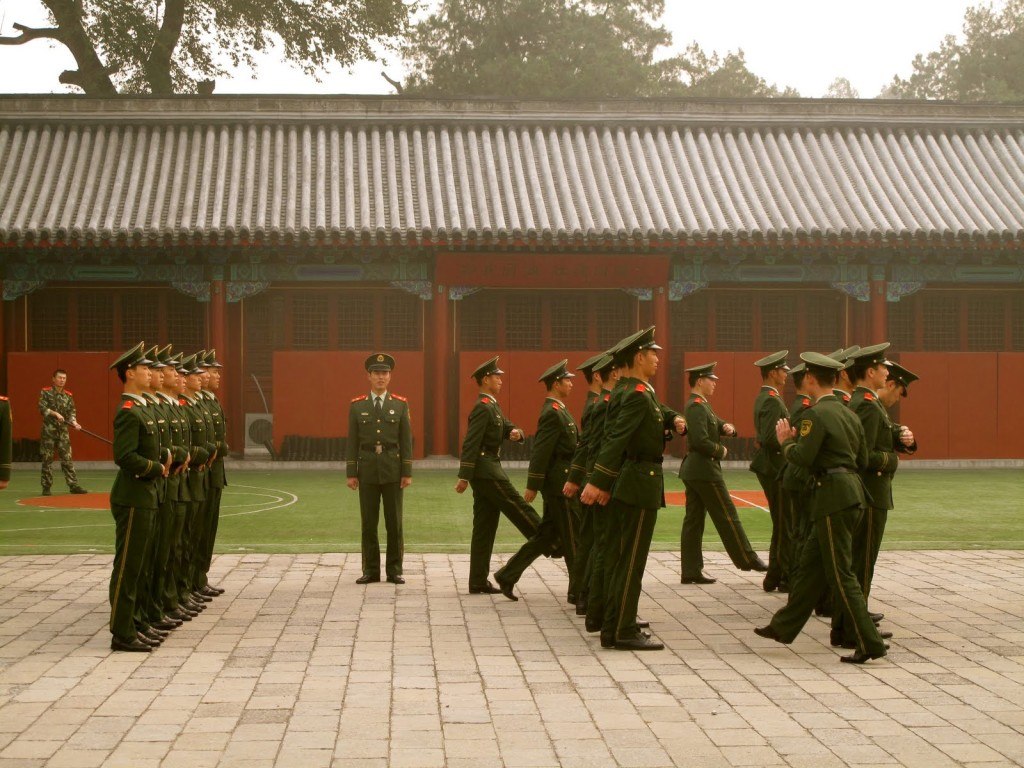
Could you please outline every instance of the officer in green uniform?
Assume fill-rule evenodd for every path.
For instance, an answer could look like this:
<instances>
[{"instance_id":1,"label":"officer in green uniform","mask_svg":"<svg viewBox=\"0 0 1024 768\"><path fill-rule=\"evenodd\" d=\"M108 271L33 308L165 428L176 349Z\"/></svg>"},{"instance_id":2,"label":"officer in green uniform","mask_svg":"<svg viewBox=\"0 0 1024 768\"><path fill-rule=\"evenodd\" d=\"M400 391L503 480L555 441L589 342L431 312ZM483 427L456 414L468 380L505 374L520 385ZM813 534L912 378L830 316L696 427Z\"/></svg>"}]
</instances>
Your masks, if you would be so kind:
<instances>
[{"instance_id":1,"label":"officer in green uniform","mask_svg":"<svg viewBox=\"0 0 1024 768\"><path fill-rule=\"evenodd\" d=\"M72 393L65 388L67 380L67 372L61 368L53 372L52 385L41 389L38 407L43 419L40 441L40 448L42 459L41 476L42 496L51 495L53 453L57 452L60 458L62 471L70 492L74 494L83 494L88 492L79 485L73 462L68 426L81 431L81 425L77 422L75 405Z\"/></svg>"},{"instance_id":2,"label":"officer in green uniform","mask_svg":"<svg viewBox=\"0 0 1024 768\"><path fill-rule=\"evenodd\" d=\"M615 565L601 632L602 646L625 650L662 650L663 644L642 633L637 621L637 610L648 553L659 509L665 505L662 465L666 429L684 434L687 425L682 416L659 402L650 383L659 366L658 349L653 326L619 342L617 355L628 362L628 375L621 380L621 395L614 409L608 409L604 441L589 482L581 495L581 502L606 506L613 502L612 514L617 516L619 542L621 555Z\"/></svg>"},{"instance_id":3,"label":"officer in green uniform","mask_svg":"<svg viewBox=\"0 0 1024 768\"><path fill-rule=\"evenodd\" d=\"M226 417L222 406L216 394L220 388L221 370L224 366L216 360L216 350L209 350L204 357L204 387L201 393L212 426L213 442L216 448L216 454L210 464L208 482L207 516L208 524L204 548L201 554L200 575L197 591L203 596L211 598L222 595L225 589L210 584L208 576L211 567L219 519L223 490L227 483L226 479L225 462L229 449L226 439Z\"/></svg>"},{"instance_id":4,"label":"officer in green uniform","mask_svg":"<svg viewBox=\"0 0 1024 768\"><path fill-rule=\"evenodd\" d=\"M182 366L184 382L183 405L190 429L189 465L187 477L189 499L184 532L183 565L179 587L180 605L194 613L204 610L206 600L197 593L208 525L206 501L207 497L209 467L216 454L210 419L200 397L203 370L197 353L183 359Z\"/></svg>"},{"instance_id":5,"label":"officer in green uniform","mask_svg":"<svg viewBox=\"0 0 1024 768\"><path fill-rule=\"evenodd\" d=\"M403 490L412 483L412 434L408 403L405 398L388 391L395 360L391 355L376 353L369 356L364 363L370 385L370 393L355 397L350 404L346 453L346 471L348 488L359 491L361 526L362 575L356 580L357 584L380 582L380 548L378 534L380 508L383 501L387 546L385 568L387 582L404 585L403 570L404 539L402 526Z\"/></svg>"},{"instance_id":6,"label":"officer in green uniform","mask_svg":"<svg viewBox=\"0 0 1024 768\"><path fill-rule=\"evenodd\" d=\"M798 565L799 553L808 536L814 531L810 517L810 495L813 480L807 470L794 464L784 461L782 474L783 506L788 528L791 532L790 547L790 563L789 580L793 581ZM790 372L796 391L796 395L789 409L788 417L791 424L798 423L803 413L812 405L813 401L804 389L804 377L806 373L806 364L802 362L792 367Z\"/></svg>"},{"instance_id":7,"label":"officer in green uniform","mask_svg":"<svg viewBox=\"0 0 1024 768\"><path fill-rule=\"evenodd\" d=\"M527 539L534 537L540 528L540 517L512 485L500 461L500 444L506 439L516 442L524 439L523 432L505 417L497 401L502 385L504 372L498 366L498 357L496 356L477 368L472 375L480 389L476 402L468 417L468 427L462 445L456 492L461 494L471 487L473 494L473 521L468 589L470 594L497 594L501 591L487 579L489 564L500 515L504 514ZM544 555L553 556L559 551L553 548Z\"/></svg>"},{"instance_id":8,"label":"officer in green uniform","mask_svg":"<svg viewBox=\"0 0 1024 768\"><path fill-rule=\"evenodd\" d=\"M858 418L832 395L836 372L844 365L826 356L811 352L800 355L807 366L805 385L815 404L805 411L796 428L783 418L777 426L777 435L787 461L805 467L814 477L812 509L816 535L803 548L799 567L785 607L776 612L769 625L754 630L758 635L787 644L795 639L811 615L826 581L831 583L835 593L836 609L846 612L853 623L857 643L855 653L841 658L843 662L859 664L885 656L887 648L868 613L865 599L855 575L852 560L852 542L867 505L864 489L858 471L867 464L867 448L862 427Z\"/></svg>"},{"instance_id":9,"label":"officer in green uniform","mask_svg":"<svg viewBox=\"0 0 1024 768\"><path fill-rule=\"evenodd\" d=\"M195 365L198 372L199 389L194 392L194 412L202 418L205 430L205 437L210 447L210 454L203 471L204 497L199 505L198 522L198 534L195 541L194 557L191 574L191 591L190 596L194 603L201 605L212 601L212 596L202 593L207 583L207 571L212 560L213 538L215 532L213 498L214 492L212 472L213 465L220 453L216 437L215 418L215 408L207 396L210 376L207 360L208 350L200 350L196 355ZM189 387L193 386L195 380L190 376Z\"/></svg>"},{"instance_id":10,"label":"officer in green uniform","mask_svg":"<svg viewBox=\"0 0 1024 768\"><path fill-rule=\"evenodd\" d=\"M150 379L149 360L143 356L144 345L140 343L117 359L111 367L125 385L121 403L115 415L113 449L114 459L119 469L110 493L111 509L115 524L115 550L109 592L111 611L109 625L112 636L111 650L138 652L147 652L158 643L141 635L135 621L139 584L157 505L156 480L167 475L172 458L169 452L161 454L157 424L152 411L141 394L147 387Z\"/></svg>"},{"instance_id":11,"label":"officer in green uniform","mask_svg":"<svg viewBox=\"0 0 1024 768\"><path fill-rule=\"evenodd\" d=\"M862 422L868 447L868 462L861 475L869 501L861 526L856 532L853 545L854 569L866 600L869 596L875 566L883 537L889 510L893 508L892 479L898 467L898 453L912 453L916 448L912 432L907 428L894 425L880 396L885 395L890 400L894 391L898 400L901 387L887 386L892 362L885 358L890 344L886 342L860 349L853 357L851 376L855 386L849 406ZM837 612L833 615L831 639L833 646L854 647L854 631L843 613ZM883 640L891 636L891 632L882 631Z\"/></svg>"},{"instance_id":12,"label":"officer in green uniform","mask_svg":"<svg viewBox=\"0 0 1024 768\"><path fill-rule=\"evenodd\" d=\"M781 472L785 463L775 436L775 425L779 419L788 417L788 411L782 398L782 393L789 370L786 360L789 350L783 350L760 359L753 364L761 370L762 385L754 404L754 419L757 447L749 468L755 473L767 499L772 525L772 530L767 571L763 583L764 590L768 592L778 589L784 592L788 590L788 574L790 563L790 534L783 509Z\"/></svg>"},{"instance_id":13,"label":"officer in green uniform","mask_svg":"<svg viewBox=\"0 0 1024 768\"><path fill-rule=\"evenodd\" d=\"M827 356L843 364L836 377L837 382L833 392L839 401L846 405L850 403L854 387L849 370L852 366L852 358L861 348L857 344L850 347L836 349Z\"/></svg>"},{"instance_id":14,"label":"officer in green uniform","mask_svg":"<svg viewBox=\"0 0 1024 768\"><path fill-rule=\"evenodd\" d=\"M555 548L560 541L570 579L568 592L570 597L574 596L576 587L572 580L574 566L577 504L575 499L566 498L563 491L578 441L578 433L575 421L565 405L565 400L571 392L575 375L567 370L567 360L563 360L545 371L539 380L545 384L547 393L539 418L528 469L527 489L522 498L531 504L539 491L543 496L543 515L538 533L532 537L494 574L496 582L503 595L515 602L514 587L526 569L539 557Z\"/></svg>"},{"instance_id":15,"label":"officer in green uniform","mask_svg":"<svg viewBox=\"0 0 1024 768\"><path fill-rule=\"evenodd\" d=\"M13 431L13 416L9 399L5 396L0 396L0 490L5 489L10 482L13 447L12 435Z\"/></svg>"},{"instance_id":16,"label":"officer in green uniform","mask_svg":"<svg viewBox=\"0 0 1024 768\"><path fill-rule=\"evenodd\" d=\"M686 493L686 509L681 531L681 584L713 584L716 580L703 574L702 543L706 513L710 517L734 565L742 571L767 571L767 566L752 548L733 501L725 485L721 462L729 451L721 442L721 436L735 436L735 427L721 419L714 412L709 401L717 386L718 376L713 372L717 362L686 368L691 392L685 411L688 450L679 469L679 477L683 480Z\"/></svg>"}]
</instances>

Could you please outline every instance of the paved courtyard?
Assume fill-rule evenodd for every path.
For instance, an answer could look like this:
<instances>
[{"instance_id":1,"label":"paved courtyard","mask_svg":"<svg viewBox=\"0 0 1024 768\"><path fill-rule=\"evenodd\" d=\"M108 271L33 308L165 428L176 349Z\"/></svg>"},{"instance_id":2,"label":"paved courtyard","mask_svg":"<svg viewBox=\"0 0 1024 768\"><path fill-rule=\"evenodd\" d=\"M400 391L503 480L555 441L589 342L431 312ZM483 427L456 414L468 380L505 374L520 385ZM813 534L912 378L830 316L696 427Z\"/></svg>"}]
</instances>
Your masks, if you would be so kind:
<instances>
[{"instance_id":1,"label":"paved courtyard","mask_svg":"<svg viewBox=\"0 0 1024 768\"><path fill-rule=\"evenodd\" d=\"M710 555L707 571L720 582L706 588L679 585L677 554L652 554L640 608L668 649L646 654L602 650L564 601L566 578L560 562L543 561L522 580L521 602L463 594L469 560L465 556L407 555L405 586L358 585L359 555L222 555L214 563L216 579L228 592L152 654L111 654L105 623L109 556L49 556L0 558L0 766L181 766L412 767L451 766L802 766L817 768L836 765L983 766L1024 765L1024 552L883 552L872 603L896 635L889 658L860 667L840 664L822 619L812 619L804 634L788 649L752 634L784 597L761 592L755 575L736 572L720 553Z\"/></svg>"}]
</instances>

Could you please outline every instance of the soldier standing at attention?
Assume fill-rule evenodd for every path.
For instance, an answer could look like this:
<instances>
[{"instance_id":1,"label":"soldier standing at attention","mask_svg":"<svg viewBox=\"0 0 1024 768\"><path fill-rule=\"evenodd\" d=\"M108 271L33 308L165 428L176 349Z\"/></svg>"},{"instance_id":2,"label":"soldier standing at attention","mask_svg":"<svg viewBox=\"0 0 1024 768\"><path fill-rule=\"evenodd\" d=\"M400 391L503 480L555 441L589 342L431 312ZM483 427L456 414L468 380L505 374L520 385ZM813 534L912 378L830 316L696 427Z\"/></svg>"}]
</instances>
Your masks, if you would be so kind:
<instances>
[{"instance_id":1,"label":"soldier standing at attention","mask_svg":"<svg viewBox=\"0 0 1024 768\"><path fill-rule=\"evenodd\" d=\"M629 363L627 375L620 383L622 393L616 408L608 413L603 444L590 479L581 496L581 502L605 506L612 502L618 519L618 534L622 554L616 563L601 632L601 646L625 650L662 650L663 644L642 633L637 621L637 610L648 553L659 509L665 505L662 465L666 429L683 434L687 426L683 417L658 401L650 381L657 371L659 361L653 326L617 344L617 354Z\"/></svg>"},{"instance_id":2,"label":"soldier standing at attention","mask_svg":"<svg viewBox=\"0 0 1024 768\"><path fill-rule=\"evenodd\" d=\"M204 356L205 371L203 375L204 387L200 394L204 401L211 420L213 432L213 442L216 447L216 454L210 465L208 495L208 526L205 546L201 556L201 573L197 591L203 596L211 598L222 595L225 589L209 584L208 574L212 564L212 559L219 522L219 516L223 490L227 486L225 467L225 460L228 454L229 447L226 441L226 416L216 393L220 388L221 370L224 366L216 360L216 350L210 350Z\"/></svg>"},{"instance_id":3,"label":"soldier standing at attention","mask_svg":"<svg viewBox=\"0 0 1024 768\"><path fill-rule=\"evenodd\" d=\"M124 384L122 400L114 419L113 453L118 469L110 494L111 511L115 522L115 550L109 590L111 650L148 653L158 642L140 634L135 622L136 605L157 502L156 480L167 476L172 458L168 450L161 456L160 439L155 417L141 393L148 387L151 371L147 366L151 363L143 354L144 344L140 342L137 346L125 353L111 366Z\"/></svg>"},{"instance_id":4,"label":"soldier standing at attention","mask_svg":"<svg viewBox=\"0 0 1024 768\"><path fill-rule=\"evenodd\" d=\"M767 593L778 589L784 592L788 590L788 574L790 562L790 535L783 510L781 473L785 462L775 435L775 425L779 419L787 417L788 412L781 395L789 370L786 360L789 350L782 350L759 360L754 363L760 370L763 383L754 403L754 422L756 433L757 448L749 469L755 473L767 499L772 525L772 530L767 571L763 583L763 588Z\"/></svg>"},{"instance_id":5,"label":"soldier standing at attention","mask_svg":"<svg viewBox=\"0 0 1024 768\"><path fill-rule=\"evenodd\" d=\"M371 389L370 394L357 396L350 404L346 453L347 487L360 493L362 574L356 581L357 585L380 582L380 550L378 532L380 508L383 501L387 546L385 568L387 582L404 585L403 570L404 542L402 524L403 492L412 482L412 432L407 399L388 391L395 360L391 355L377 353L369 356L364 363Z\"/></svg>"},{"instance_id":6,"label":"soldier standing at attention","mask_svg":"<svg viewBox=\"0 0 1024 768\"><path fill-rule=\"evenodd\" d=\"M710 516L734 565L741 570L765 572L769 568L753 550L724 481L721 465L729 450L721 443L721 436L732 436L736 434L735 426L719 418L712 409L709 401L717 386L718 377L714 374L715 362L686 369L691 392L685 412L688 450L680 467L679 476L684 482L686 497L686 508L681 531L681 584L713 584L716 580L703 574L702 541L706 514Z\"/></svg>"},{"instance_id":7,"label":"soldier standing at attention","mask_svg":"<svg viewBox=\"0 0 1024 768\"><path fill-rule=\"evenodd\" d=\"M462 495L469 486L473 492L473 521L469 575L469 594L497 594L501 591L488 580L489 565L500 514L504 514L527 539L534 537L540 528L540 517L512 485L499 459L502 440L523 441L523 432L505 417L497 401L502 385L504 372L498 366L497 355L476 369L472 375L480 389L476 402L468 417L468 428L462 444L456 492ZM543 554L550 556L558 551L554 548Z\"/></svg>"},{"instance_id":8,"label":"soldier standing at attention","mask_svg":"<svg viewBox=\"0 0 1024 768\"><path fill-rule=\"evenodd\" d=\"M0 490L6 489L10 481L13 446L12 434L13 430L12 412L9 400L6 396L0 396Z\"/></svg>"},{"instance_id":9,"label":"soldier standing at attention","mask_svg":"<svg viewBox=\"0 0 1024 768\"><path fill-rule=\"evenodd\" d=\"M852 624L856 639L856 653L841 658L842 662L859 664L885 656L888 649L868 613L865 599L855 574L852 559L853 537L862 519L867 503L859 472L867 463L868 453L863 430L857 416L838 401L832 392L836 373L844 364L811 351L800 356L807 366L804 385L816 404L805 411L795 429L786 418L777 424L777 437L788 461L808 469L815 479L812 502L815 536L807 541L801 552L800 563L785 606L777 612L767 626L755 628L755 634L786 644L794 640L809 619L826 583L832 583L836 611L845 611Z\"/></svg>"},{"instance_id":10,"label":"soldier standing at attention","mask_svg":"<svg viewBox=\"0 0 1024 768\"><path fill-rule=\"evenodd\" d=\"M39 408L43 418L40 443L42 461L41 474L42 496L51 495L51 488L53 481L52 469L53 453L57 452L61 461L61 468L70 492L74 494L83 494L88 492L79 485L73 462L68 426L81 431L81 425L77 422L75 405L72 393L64 388L67 382L67 372L61 368L53 372L52 386L45 387L40 391Z\"/></svg>"},{"instance_id":11,"label":"soldier standing at attention","mask_svg":"<svg viewBox=\"0 0 1024 768\"><path fill-rule=\"evenodd\" d=\"M527 567L543 554L552 550L560 540L570 580L568 591L570 599L575 596L576 586L573 581L576 525L576 500L565 497L563 491L578 441L577 427L564 402L572 390L574 374L567 370L567 359L546 370L539 380L547 387L547 395L541 410L528 469L527 489L523 497L527 503L533 502L539 490L543 500L543 516L539 532L532 537L494 574L496 583L504 596L515 602L514 587Z\"/></svg>"}]
</instances>

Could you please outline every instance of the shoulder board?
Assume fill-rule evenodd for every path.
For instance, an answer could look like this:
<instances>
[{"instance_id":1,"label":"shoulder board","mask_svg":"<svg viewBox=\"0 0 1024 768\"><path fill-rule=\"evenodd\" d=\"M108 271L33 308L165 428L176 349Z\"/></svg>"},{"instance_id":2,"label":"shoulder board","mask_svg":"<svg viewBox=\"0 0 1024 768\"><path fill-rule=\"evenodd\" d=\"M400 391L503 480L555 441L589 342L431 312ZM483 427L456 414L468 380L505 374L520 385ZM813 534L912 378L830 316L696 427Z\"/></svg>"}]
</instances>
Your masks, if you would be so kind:
<instances>
[{"instance_id":1,"label":"shoulder board","mask_svg":"<svg viewBox=\"0 0 1024 768\"><path fill-rule=\"evenodd\" d=\"M869 392L864 394L864 399L869 401L873 401L877 398L871 393Z\"/></svg>"},{"instance_id":2,"label":"shoulder board","mask_svg":"<svg viewBox=\"0 0 1024 768\"><path fill-rule=\"evenodd\" d=\"M363 394L359 396L352 398L351 402L354 402L352 403L363 401L368 399L368 395Z\"/></svg>"},{"instance_id":3,"label":"shoulder board","mask_svg":"<svg viewBox=\"0 0 1024 768\"><path fill-rule=\"evenodd\" d=\"M635 388L635 391L640 392L646 392L647 390L646 386L642 383L638 383Z\"/></svg>"},{"instance_id":4,"label":"shoulder board","mask_svg":"<svg viewBox=\"0 0 1024 768\"><path fill-rule=\"evenodd\" d=\"M768 394L772 397L779 397L779 393L774 390L770 390Z\"/></svg>"},{"instance_id":5,"label":"shoulder board","mask_svg":"<svg viewBox=\"0 0 1024 768\"><path fill-rule=\"evenodd\" d=\"M491 402L490 398L486 397L481 397L480 402L484 404L490 404Z\"/></svg>"},{"instance_id":6,"label":"shoulder board","mask_svg":"<svg viewBox=\"0 0 1024 768\"><path fill-rule=\"evenodd\" d=\"M121 408L127 410L133 408L136 403L132 400L127 400L122 404Z\"/></svg>"},{"instance_id":7,"label":"shoulder board","mask_svg":"<svg viewBox=\"0 0 1024 768\"><path fill-rule=\"evenodd\" d=\"M65 389L64 392L65 394L69 396L73 396L73 393L69 390Z\"/></svg>"},{"instance_id":8,"label":"shoulder board","mask_svg":"<svg viewBox=\"0 0 1024 768\"><path fill-rule=\"evenodd\" d=\"M552 402L552 409L556 411L560 409L560 405L556 402Z\"/></svg>"},{"instance_id":9,"label":"shoulder board","mask_svg":"<svg viewBox=\"0 0 1024 768\"><path fill-rule=\"evenodd\" d=\"M851 400L851 395L847 394L844 393L842 397L843 402L848 404Z\"/></svg>"},{"instance_id":10,"label":"shoulder board","mask_svg":"<svg viewBox=\"0 0 1024 768\"><path fill-rule=\"evenodd\" d=\"M395 394L392 394L391 397L395 399L403 402L407 402L407 398L403 396Z\"/></svg>"},{"instance_id":11,"label":"shoulder board","mask_svg":"<svg viewBox=\"0 0 1024 768\"><path fill-rule=\"evenodd\" d=\"M604 402L609 402L610 400L610 393L606 394L605 394L603 398Z\"/></svg>"},{"instance_id":12,"label":"shoulder board","mask_svg":"<svg viewBox=\"0 0 1024 768\"><path fill-rule=\"evenodd\" d=\"M181 406L185 406L188 404L186 398L182 397L178 399L178 404Z\"/></svg>"},{"instance_id":13,"label":"shoulder board","mask_svg":"<svg viewBox=\"0 0 1024 768\"><path fill-rule=\"evenodd\" d=\"M52 387L51 386L47 386L43 388L42 391L51 391L52 389Z\"/></svg>"},{"instance_id":14,"label":"shoulder board","mask_svg":"<svg viewBox=\"0 0 1024 768\"><path fill-rule=\"evenodd\" d=\"M811 401L809 398L805 397L803 398L802 399L802 403L805 407L811 405Z\"/></svg>"}]
</instances>

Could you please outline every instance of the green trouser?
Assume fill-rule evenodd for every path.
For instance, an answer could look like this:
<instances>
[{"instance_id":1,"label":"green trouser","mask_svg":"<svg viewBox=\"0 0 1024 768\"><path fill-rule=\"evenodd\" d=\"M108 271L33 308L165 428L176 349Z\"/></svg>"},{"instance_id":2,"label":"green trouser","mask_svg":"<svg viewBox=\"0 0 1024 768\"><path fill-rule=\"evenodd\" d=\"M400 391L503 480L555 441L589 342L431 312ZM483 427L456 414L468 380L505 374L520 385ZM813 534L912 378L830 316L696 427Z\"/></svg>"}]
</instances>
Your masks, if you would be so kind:
<instances>
[{"instance_id":1,"label":"green trouser","mask_svg":"<svg viewBox=\"0 0 1024 768\"><path fill-rule=\"evenodd\" d=\"M191 591L201 590L205 584L205 562L209 539L211 511L210 504L210 490L207 489L203 500L199 502L196 520L196 537L193 547L190 574L190 585Z\"/></svg>"},{"instance_id":2,"label":"green trouser","mask_svg":"<svg viewBox=\"0 0 1024 768\"><path fill-rule=\"evenodd\" d=\"M492 551L500 515L504 514L527 540L536 535L541 523L540 516L522 497L507 479L481 479L469 481L473 494L473 522L469 574L469 588L476 588L487 584Z\"/></svg>"},{"instance_id":3,"label":"green trouser","mask_svg":"<svg viewBox=\"0 0 1024 768\"><path fill-rule=\"evenodd\" d=\"M748 539L733 502L723 481L684 480L686 495L686 509L681 532L681 578L697 578L703 569L702 541L705 524L705 512L709 515L734 565L743 570L750 570L758 558Z\"/></svg>"},{"instance_id":4,"label":"green trouser","mask_svg":"<svg viewBox=\"0 0 1024 768\"><path fill-rule=\"evenodd\" d=\"M766 581L779 583L788 581L790 566L790 546L791 532L788 527L783 498L782 481L776 477L755 473L766 497L772 524L772 531L769 551L768 570L765 576Z\"/></svg>"},{"instance_id":5,"label":"green trouser","mask_svg":"<svg viewBox=\"0 0 1024 768\"><path fill-rule=\"evenodd\" d=\"M801 552L800 563L795 581L791 582L787 604L772 617L771 625L782 642L791 643L800 632L810 617L827 582L834 588L836 611L846 612L853 624L857 650L876 656L884 655L885 647L877 629L869 617L865 599L853 569L852 558L853 538L863 516L863 509L851 506L815 521L815 536L807 540Z\"/></svg>"},{"instance_id":6,"label":"green trouser","mask_svg":"<svg viewBox=\"0 0 1024 768\"><path fill-rule=\"evenodd\" d=\"M187 512L187 502L172 500L172 512L170 520L170 546L168 556L167 568L159 597L161 609L164 614L177 608L180 602L179 587L181 580L183 537Z\"/></svg>"},{"instance_id":7,"label":"green trouser","mask_svg":"<svg viewBox=\"0 0 1024 768\"><path fill-rule=\"evenodd\" d=\"M602 636L617 641L629 640L638 637L640 632L637 622L638 603L642 588L642 580L658 514L658 509L644 509L620 504L618 508L618 535L620 550L612 578L605 611L605 621L602 627Z\"/></svg>"},{"instance_id":8,"label":"green trouser","mask_svg":"<svg viewBox=\"0 0 1024 768\"><path fill-rule=\"evenodd\" d=\"M360 481L358 490L360 503L361 527L362 575L380 579L380 548L378 530L381 504L383 504L386 539L386 555L385 570L387 578L400 577L403 573L404 540L403 533L403 492L399 482L377 484Z\"/></svg>"},{"instance_id":9,"label":"green trouser","mask_svg":"<svg viewBox=\"0 0 1024 768\"><path fill-rule=\"evenodd\" d=\"M617 628L617 610L621 602L617 597L615 577L619 562L623 552L623 523L624 509L621 503L612 498L603 509L605 521L605 545L603 551L603 608L600 612L602 641L615 641Z\"/></svg>"},{"instance_id":10,"label":"green trouser","mask_svg":"<svg viewBox=\"0 0 1024 768\"><path fill-rule=\"evenodd\" d=\"M805 541L814 533L813 523L810 519L810 494L806 491L783 487L782 496L783 510L790 533L789 546L789 581L794 580L799 568L800 554Z\"/></svg>"},{"instance_id":11,"label":"green trouser","mask_svg":"<svg viewBox=\"0 0 1024 768\"><path fill-rule=\"evenodd\" d=\"M615 543L614 551L609 555L609 538L610 517L608 507L592 505L591 517L594 541L590 563L586 605L586 623L592 627L602 627L609 585L607 562L613 562L618 553L618 542Z\"/></svg>"},{"instance_id":12,"label":"green trouser","mask_svg":"<svg viewBox=\"0 0 1024 768\"><path fill-rule=\"evenodd\" d=\"M155 519L151 549L151 559L148 569L147 581L148 585L147 605L145 614L150 623L161 620L164 615L164 595L167 581L171 578L171 565L170 561L175 533L175 499L166 498L159 506Z\"/></svg>"},{"instance_id":13,"label":"green trouser","mask_svg":"<svg viewBox=\"0 0 1024 768\"><path fill-rule=\"evenodd\" d=\"M495 578L501 585L516 584L530 565L539 557L549 553L559 546L560 541L569 568L571 573L572 544L569 500L560 495L543 495L543 515L537 533L526 541L522 546L506 563L502 568L495 572ZM562 539L563 534L568 539Z\"/></svg>"},{"instance_id":14,"label":"green trouser","mask_svg":"<svg viewBox=\"0 0 1024 768\"><path fill-rule=\"evenodd\" d=\"M888 510L869 506L864 515L861 525L855 534L853 542L853 567L866 602L869 596L875 567L887 520ZM842 638L844 642L855 642L855 635L853 627L843 612L833 611L832 627L835 635Z\"/></svg>"},{"instance_id":15,"label":"green trouser","mask_svg":"<svg viewBox=\"0 0 1024 768\"><path fill-rule=\"evenodd\" d=\"M200 531L200 509L203 501L192 500L186 503L186 513L183 531L178 572L178 582L177 586L179 603L185 600L188 594L194 590L193 578L197 556L196 546Z\"/></svg>"},{"instance_id":16,"label":"green trouser","mask_svg":"<svg viewBox=\"0 0 1024 768\"><path fill-rule=\"evenodd\" d=\"M200 551L196 582L197 589L202 589L208 585L208 574L212 564L213 555L219 522L219 515L222 496L222 488L212 487L206 491L206 505L204 521L202 546Z\"/></svg>"},{"instance_id":17,"label":"green trouser","mask_svg":"<svg viewBox=\"0 0 1024 768\"><path fill-rule=\"evenodd\" d=\"M149 545L155 509L142 509L111 504L111 510L115 525L115 549L112 572L109 588L109 600L111 608L109 627L114 638L124 642L135 640L137 632L135 616L140 584L140 577L144 569L146 555Z\"/></svg>"},{"instance_id":18,"label":"green trouser","mask_svg":"<svg viewBox=\"0 0 1024 768\"><path fill-rule=\"evenodd\" d=\"M594 553L594 534L593 509L592 505L578 504L579 514L573 567L570 576L570 592L576 595L578 604L581 602L585 604L589 590L591 565Z\"/></svg>"}]
</instances>

